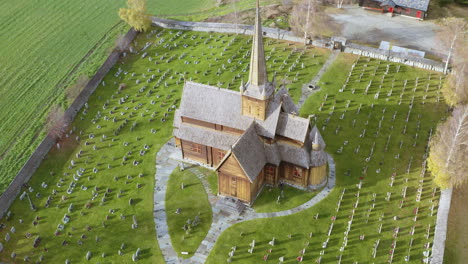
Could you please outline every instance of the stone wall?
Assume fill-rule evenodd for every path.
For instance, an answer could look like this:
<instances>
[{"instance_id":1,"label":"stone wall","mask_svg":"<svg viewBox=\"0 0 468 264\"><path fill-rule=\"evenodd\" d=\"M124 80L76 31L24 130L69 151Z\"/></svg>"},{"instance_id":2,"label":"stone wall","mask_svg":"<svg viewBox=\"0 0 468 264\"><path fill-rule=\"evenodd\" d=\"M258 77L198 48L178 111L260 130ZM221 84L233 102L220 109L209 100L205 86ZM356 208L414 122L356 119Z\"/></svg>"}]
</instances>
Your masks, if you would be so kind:
<instances>
[{"instance_id":1,"label":"stone wall","mask_svg":"<svg viewBox=\"0 0 468 264\"><path fill-rule=\"evenodd\" d=\"M349 53L355 54L363 56L368 57L404 64L414 67L435 71L440 72L444 71L445 64L441 62L434 61L429 59L397 53L391 51L387 51L376 48L359 45L352 43L347 43L344 52Z\"/></svg>"},{"instance_id":2,"label":"stone wall","mask_svg":"<svg viewBox=\"0 0 468 264\"><path fill-rule=\"evenodd\" d=\"M359 45L353 43L347 42L343 51L345 52L359 55L408 65L414 67L441 72L444 70L444 63L435 61L428 59L396 53L365 46ZM188 30L206 32L235 33L247 35L253 35L253 26L249 25L237 24L239 25L224 23L193 22L164 19L153 17L152 18L153 25L169 29ZM264 36L271 38L295 42L304 43L304 38L295 36L293 32L274 28L263 27ZM311 45L324 48L330 47L331 43L329 39L325 40L317 40L312 41Z\"/></svg>"},{"instance_id":3,"label":"stone wall","mask_svg":"<svg viewBox=\"0 0 468 264\"><path fill-rule=\"evenodd\" d=\"M0 218L6 213L10 206L18 195L19 194L24 183L27 183L55 143L54 137L47 135L25 164L17 175L10 184L4 193L0 197ZM89 98L94 92L102 80L119 59L121 52L115 49L109 56L102 66L98 70L92 79L88 83L79 95L71 105L65 112L65 120L72 121L80 110L88 100ZM136 30L130 29L125 36L122 47L128 47L137 34Z\"/></svg>"},{"instance_id":4,"label":"stone wall","mask_svg":"<svg viewBox=\"0 0 468 264\"><path fill-rule=\"evenodd\" d=\"M450 210L452 193L452 189L441 190L441 194L437 216L434 239L432 250L432 254L431 264L442 264L443 262L445 247L445 243L447 235L447 227L449 214Z\"/></svg>"},{"instance_id":5,"label":"stone wall","mask_svg":"<svg viewBox=\"0 0 468 264\"><path fill-rule=\"evenodd\" d=\"M246 35L253 35L253 25L238 24L236 28L236 24L222 23L198 22L179 21L177 20L164 19L152 17L152 22L154 26L158 26L163 28L183 30L188 30L204 32L210 32L229 33L234 34L236 33ZM299 37L295 36L293 32L280 29L273 28L263 27L264 36L271 38L290 41L295 42L304 43L304 38ZM327 41L314 40L312 45L320 47L325 47Z\"/></svg>"}]
</instances>

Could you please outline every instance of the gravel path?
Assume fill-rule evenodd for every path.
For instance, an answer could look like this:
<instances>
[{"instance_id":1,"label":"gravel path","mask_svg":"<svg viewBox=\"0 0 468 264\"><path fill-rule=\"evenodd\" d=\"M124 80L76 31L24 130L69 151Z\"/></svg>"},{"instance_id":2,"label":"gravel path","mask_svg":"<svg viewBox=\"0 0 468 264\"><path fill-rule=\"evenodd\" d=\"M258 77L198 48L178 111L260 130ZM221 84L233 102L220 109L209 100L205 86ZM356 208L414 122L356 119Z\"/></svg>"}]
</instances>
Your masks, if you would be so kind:
<instances>
[{"instance_id":1,"label":"gravel path","mask_svg":"<svg viewBox=\"0 0 468 264\"><path fill-rule=\"evenodd\" d=\"M300 109L308 97L312 95L314 93L320 90L321 89L311 90L309 89L309 85L313 85L313 86L317 85L322 76L326 71L328 68L335 60L340 53L340 51L338 50L334 50L330 55L329 57L317 74L309 83L303 85L301 97L297 105L297 108Z\"/></svg>"},{"instance_id":2,"label":"gravel path","mask_svg":"<svg viewBox=\"0 0 468 264\"><path fill-rule=\"evenodd\" d=\"M421 21L414 19L400 16L390 17L380 13L367 11L355 5L351 6L344 6L343 13L335 14L330 14L332 18L343 26L342 35L350 40L354 40L360 43L370 43L379 45L381 41L391 41L392 44L415 49L419 49L427 51L436 51L436 32L441 29L434 23L427 21Z\"/></svg>"},{"instance_id":3,"label":"gravel path","mask_svg":"<svg viewBox=\"0 0 468 264\"><path fill-rule=\"evenodd\" d=\"M228 228L232 225L241 222L259 218L269 218L290 215L308 209L326 197L335 186L335 164L332 157L328 154L329 172L328 184L315 196L310 200L303 204L293 209L277 212L269 213L255 213L253 209L248 208L239 216L224 211L219 198L213 194L205 177L196 167L187 168L192 172L200 179L208 194L209 200L212 206L213 216L213 221L207 235L193 256L189 259L185 260L178 258L177 254L173 249L168 231L167 221L167 217L165 209L165 198L167 182L170 175L180 162L188 162L182 159L181 151L175 147L172 140L163 146L156 156L156 185L154 191L154 219L156 227L158 242L165 260L167 264L186 263L200 264L205 263L219 236Z\"/></svg>"}]
</instances>

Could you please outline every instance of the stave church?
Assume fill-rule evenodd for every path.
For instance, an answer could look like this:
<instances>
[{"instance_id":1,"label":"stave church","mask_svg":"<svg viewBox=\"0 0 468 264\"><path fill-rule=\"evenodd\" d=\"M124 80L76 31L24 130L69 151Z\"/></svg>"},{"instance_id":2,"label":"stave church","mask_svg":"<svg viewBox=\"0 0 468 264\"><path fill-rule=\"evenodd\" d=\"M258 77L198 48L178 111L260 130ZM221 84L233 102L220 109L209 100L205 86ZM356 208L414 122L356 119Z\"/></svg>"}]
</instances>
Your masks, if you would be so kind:
<instances>
[{"instance_id":1,"label":"stave church","mask_svg":"<svg viewBox=\"0 0 468 264\"><path fill-rule=\"evenodd\" d=\"M184 158L199 162L214 168L218 176L219 195L236 198L245 203L252 204L265 185L287 184L302 189L314 188L327 182L327 155L324 151L325 143L317 128L311 126L309 119L298 116L298 110L284 86L277 90L275 81L269 82L268 77L264 49L259 5L257 0L257 7L253 38L248 82L241 84L240 92L192 82L185 82L180 107L175 113L173 133L177 147L181 149Z\"/></svg>"}]
</instances>

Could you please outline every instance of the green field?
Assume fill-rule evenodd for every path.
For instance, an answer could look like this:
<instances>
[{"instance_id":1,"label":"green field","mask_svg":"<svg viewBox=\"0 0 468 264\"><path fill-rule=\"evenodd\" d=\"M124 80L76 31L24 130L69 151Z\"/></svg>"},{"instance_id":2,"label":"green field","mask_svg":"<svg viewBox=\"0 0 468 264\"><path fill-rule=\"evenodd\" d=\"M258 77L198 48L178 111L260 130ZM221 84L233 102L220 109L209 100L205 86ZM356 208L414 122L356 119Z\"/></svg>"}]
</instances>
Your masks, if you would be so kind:
<instances>
[{"instance_id":1,"label":"green field","mask_svg":"<svg viewBox=\"0 0 468 264\"><path fill-rule=\"evenodd\" d=\"M387 62L341 53L322 78L319 84L322 88L307 100L301 111L302 116L309 116L321 131L327 145L326 151L333 155L336 165L337 186L322 202L307 210L290 216L249 221L235 225L224 232L218 240L206 263L224 263L233 247L237 248L231 263L260 263L267 254L268 263L277 263L279 257L284 257L285 263L296 263L296 257L303 256L304 263L315 263L319 259L324 263L337 263L341 254L341 263L388 263L393 249L393 263L421 263L427 242L432 246L439 194L428 173L421 177L422 162L431 128L435 130L438 121L446 116L446 106L441 97L438 103L440 74L391 63L385 78L381 81L387 70ZM344 234L353 215L346 246ZM252 254L247 252L253 239L256 245ZM379 240L375 260L372 254L373 246ZM346 80L351 69L349 81L343 92L339 92ZM422 187L421 199L417 202L419 183ZM365 91L370 81L374 80L366 96ZM408 115L412 99L414 107ZM275 246L268 245L274 237ZM403 261L406 256L410 257L408 262ZM327 234L333 224L331 235ZM408 85L403 90L405 79ZM362 189L357 187L362 180ZM414 216L418 207L416 222ZM338 204L342 195L344 199Z\"/></svg>"},{"instance_id":2,"label":"green field","mask_svg":"<svg viewBox=\"0 0 468 264\"><path fill-rule=\"evenodd\" d=\"M172 244L179 257L188 258L192 256L198 248L201 242L205 237L212 223L212 210L204 188L200 180L193 173L188 170L181 172L178 167L171 175L167 184L166 199L166 205L167 221ZM199 223L195 225L186 223L189 219L192 224L198 215ZM182 255L181 252L188 252L188 255ZM185 189L180 189L183 183ZM177 209L181 209L179 213L176 213ZM186 226L186 231L182 228Z\"/></svg>"},{"instance_id":3,"label":"green field","mask_svg":"<svg viewBox=\"0 0 468 264\"><path fill-rule=\"evenodd\" d=\"M184 79L207 83L216 84L238 90L242 79L246 80L248 72L244 71L248 66L251 37L209 33L169 31L155 28L151 33L139 35L136 39L138 54L131 54L117 63L104 80L105 86L101 84L88 102L88 107L80 111L71 127L74 131L61 144L61 150L53 149L33 176L29 184L35 190L29 195L37 208L35 212L31 211L27 199L17 199L12 205L10 218L0 219L0 224L5 224L2 235L14 225L16 231L8 243L4 243L5 251L0 254L0 262L11 262L10 255L14 252L21 261L26 255L35 261L43 254L45 263L64 263L67 258L73 263L84 261L87 252L92 251L92 262L121 263L130 263L132 254L140 247L142 263L162 263L162 257L157 243L153 215L153 194L156 152L172 137L173 106L178 107ZM277 81L287 77L291 93L295 99L299 99L301 83L310 82L330 53L326 50L308 49L302 54L301 45L266 39L265 51L273 56L267 62L271 71L277 71ZM66 213L72 218L59 235L54 233ZM208 178L212 190L216 190L216 179L211 174ZM79 168L85 169L83 176L74 180L74 176ZM67 194L68 186L73 182L77 182L73 193ZM33 240L40 235L41 242L37 248L33 248ZM142 52L143 45L150 40L156 43ZM138 229L131 229L133 214L138 222ZM126 244L122 257L117 254L122 242ZM32 224L35 216L39 216L38 226ZM49 208L44 208L49 195L51 199ZM290 74L288 70L295 62L296 67ZM120 83L125 83L125 88L119 91ZM106 188L110 190L103 203ZM47 188L40 187L43 181L47 184ZM68 212L69 205L73 203L73 210ZM83 150L80 159L75 155ZM134 161L140 162L137 166L132 165ZM99 193L93 201L93 193ZM87 203L91 203L90 208L85 208ZM32 238L24 237L29 232ZM145 151L144 155L140 156L140 151ZM147 56L141 59L145 51ZM304 70L300 65L304 61ZM130 197L134 202L130 206ZM82 239L82 233L88 238ZM53 188L58 192L53 195ZM68 244L61 246L65 240Z\"/></svg>"},{"instance_id":4,"label":"green field","mask_svg":"<svg viewBox=\"0 0 468 264\"><path fill-rule=\"evenodd\" d=\"M114 44L117 36L128 31L128 26L120 22L117 14L118 9L125 6L125 0L78 1L51 0L40 4L34 0L1 1L0 32L0 104L3 110L0 115L0 188L0 193L2 193L44 137L43 125L48 112L52 104L67 106L63 90L74 83L77 77L83 75L92 76L106 58ZM226 6L219 8L215 8L216 0L178 0L174 1L154 0L148 2L148 12L154 14L193 20L203 19L219 12L231 12L231 8ZM251 8L255 0L243 0L238 4L239 9Z\"/></svg>"}]
</instances>

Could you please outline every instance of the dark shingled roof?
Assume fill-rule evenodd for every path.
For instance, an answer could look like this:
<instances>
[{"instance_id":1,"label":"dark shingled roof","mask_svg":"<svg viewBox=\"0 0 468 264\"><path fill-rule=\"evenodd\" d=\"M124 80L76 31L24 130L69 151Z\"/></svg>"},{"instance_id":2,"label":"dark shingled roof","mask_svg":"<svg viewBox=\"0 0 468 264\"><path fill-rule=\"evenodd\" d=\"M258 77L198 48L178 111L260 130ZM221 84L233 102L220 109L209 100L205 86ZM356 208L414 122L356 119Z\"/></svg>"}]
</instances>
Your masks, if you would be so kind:
<instances>
[{"instance_id":1,"label":"dark shingled roof","mask_svg":"<svg viewBox=\"0 0 468 264\"><path fill-rule=\"evenodd\" d=\"M277 144L267 144L265 143L264 145L266 158L268 163L277 166L279 166L281 161L281 158Z\"/></svg>"},{"instance_id":2,"label":"dark shingled roof","mask_svg":"<svg viewBox=\"0 0 468 264\"><path fill-rule=\"evenodd\" d=\"M277 142L279 153L281 157L281 160L286 162L300 166L307 169L310 167L309 162L310 157L309 152L310 154L310 149L306 146L302 147L304 148L299 148L294 146L287 143Z\"/></svg>"},{"instance_id":3,"label":"dark shingled roof","mask_svg":"<svg viewBox=\"0 0 468 264\"><path fill-rule=\"evenodd\" d=\"M284 113L281 113L279 119L278 125L276 129L276 134L295 140L301 142L305 142L305 141L309 127L309 119L304 118Z\"/></svg>"},{"instance_id":4,"label":"dark shingled roof","mask_svg":"<svg viewBox=\"0 0 468 264\"><path fill-rule=\"evenodd\" d=\"M430 0L394 0L390 2L392 2L397 6L406 7L419 10L426 11L427 11L429 4ZM388 0L373 0L379 2L380 2L384 4L390 1Z\"/></svg>"},{"instance_id":5,"label":"dark shingled roof","mask_svg":"<svg viewBox=\"0 0 468 264\"><path fill-rule=\"evenodd\" d=\"M255 118L243 116L241 112L241 96L239 92L229 90L192 82L186 82L183 90L182 99L180 107L181 116L234 128L242 130L246 130ZM257 125L257 132L261 135L270 138L274 138L279 115L281 110L281 103L276 100L272 100L269 104L267 112L267 116L266 120L256 120Z\"/></svg>"},{"instance_id":6,"label":"dark shingled roof","mask_svg":"<svg viewBox=\"0 0 468 264\"><path fill-rule=\"evenodd\" d=\"M287 90L283 87L275 94L275 98L281 102L282 102L282 110L287 113L296 115L300 112L299 111L294 103Z\"/></svg>"},{"instance_id":7,"label":"dark shingled roof","mask_svg":"<svg viewBox=\"0 0 468 264\"><path fill-rule=\"evenodd\" d=\"M235 135L216 131L215 130L205 129L201 127L191 125L186 123L182 123L179 128L174 128L174 136L183 140L197 143L224 150L229 150L239 137Z\"/></svg>"},{"instance_id":8,"label":"dark shingled roof","mask_svg":"<svg viewBox=\"0 0 468 264\"><path fill-rule=\"evenodd\" d=\"M238 160L240 165L252 183L255 180L267 162L265 154L264 144L260 139L256 132L254 123L252 123L245 132L232 147L232 152Z\"/></svg>"}]
</instances>

